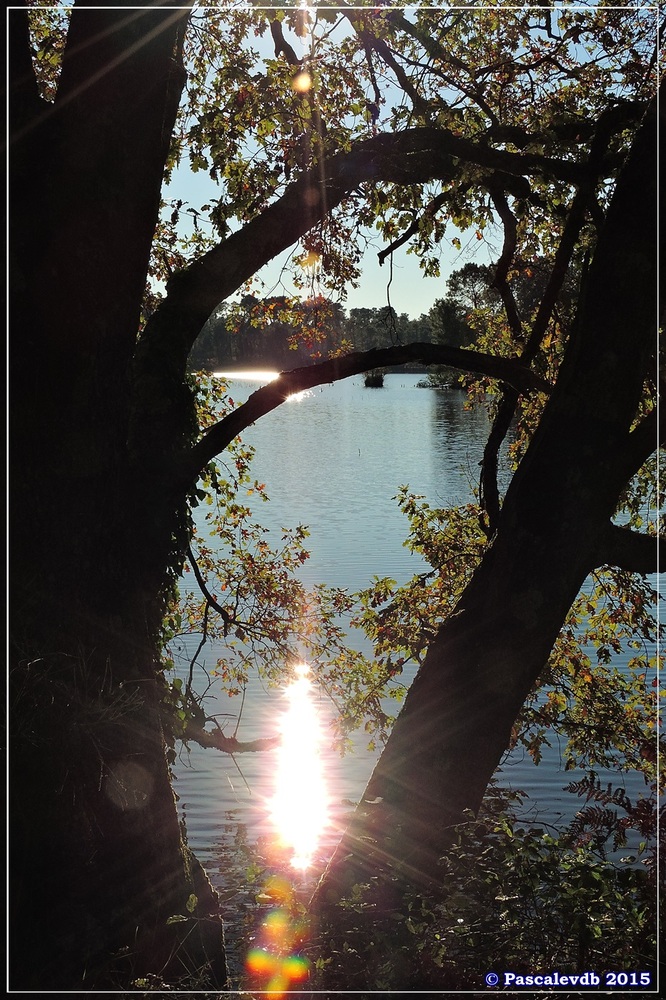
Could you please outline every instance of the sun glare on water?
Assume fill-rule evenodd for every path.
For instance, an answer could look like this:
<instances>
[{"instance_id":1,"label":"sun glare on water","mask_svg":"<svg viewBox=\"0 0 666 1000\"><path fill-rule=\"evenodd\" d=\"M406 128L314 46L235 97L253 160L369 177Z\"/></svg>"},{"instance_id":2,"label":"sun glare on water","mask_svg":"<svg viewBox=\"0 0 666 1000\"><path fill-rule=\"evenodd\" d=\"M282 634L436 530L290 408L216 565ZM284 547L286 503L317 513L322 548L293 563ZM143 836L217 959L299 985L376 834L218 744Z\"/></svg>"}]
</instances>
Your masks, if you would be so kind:
<instances>
[{"instance_id":1,"label":"sun glare on water","mask_svg":"<svg viewBox=\"0 0 666 1000\"><path fill-rule=\"evenodd\" d=\"M276 380L279 376L279 372L268 370L253 369L251 370L225 371L217 371L213 373L213 377L231 380L253 381L267 383Z\"/></svg>"},{"instance_id":2,"label":"sun glare on water","mask_svg":"<svg viewBox=\"0 0 666 1000\"><path fill-rule=\"evenodd\" d=\"M281 741L278 752L274 794L271 803L271 818L283 844L292 850L291 866L303 870L311 863L321 835L328 821L328 800L320 748L322 737L320 722L312 697L312 683L308 677L309 665L302 663L296 667L296 678L285 691L287 706L280 723Z\"/></svg>"},{"instance_id":3,"label":"sun glare on water","mask_svg":"<svg viewBox=\"0 0 666 1000\"><path fill-rule=\"evenodd\" d=\"M275 371L267 370L254 369L250 370L226 371L217 371L213 373L213 377L231 381L235 380L242 381L259 382L263 384L267 384L276 380L280 377L280 373ZM286 400L288 402L298 402L302 400L313 396L312 391L306 389L289 394Z\"/></svg>"}]
</instances>

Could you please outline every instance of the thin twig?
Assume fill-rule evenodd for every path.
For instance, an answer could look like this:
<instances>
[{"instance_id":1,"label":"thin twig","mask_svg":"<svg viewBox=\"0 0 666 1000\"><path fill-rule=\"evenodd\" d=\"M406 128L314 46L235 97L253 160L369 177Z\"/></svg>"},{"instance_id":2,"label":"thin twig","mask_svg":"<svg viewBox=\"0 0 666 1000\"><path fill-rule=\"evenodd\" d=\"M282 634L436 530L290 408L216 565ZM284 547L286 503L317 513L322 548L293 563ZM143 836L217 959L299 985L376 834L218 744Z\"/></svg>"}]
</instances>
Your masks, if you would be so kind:
<instances>
[{"instance_id":1,"label":"thin twig","mask_svg":"<svg viewBox=\"0 0 666 1000\"><path fill-rule=\"evenodd\" d=\"M234 621L234 617L224 608L220 605L210 592L204 580L197 562L190 545L187 551L189 561L191 565L198 584L206 601L206 614L209 607L217 612L222 618L224 622L224 627L223 631L226 638L229 629Z\"/></svg>"}]
</instances>

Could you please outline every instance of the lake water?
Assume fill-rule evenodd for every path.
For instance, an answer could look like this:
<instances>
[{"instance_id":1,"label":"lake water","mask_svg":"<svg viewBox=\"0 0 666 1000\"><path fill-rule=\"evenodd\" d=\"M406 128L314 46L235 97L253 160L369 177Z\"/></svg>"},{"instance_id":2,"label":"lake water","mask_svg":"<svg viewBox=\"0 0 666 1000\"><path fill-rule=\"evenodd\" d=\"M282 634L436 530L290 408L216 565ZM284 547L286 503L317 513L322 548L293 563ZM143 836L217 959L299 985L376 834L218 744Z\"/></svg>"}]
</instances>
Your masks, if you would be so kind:
<instances>
[{"instance_id":1,"label":"lake water","mask_svg":"<svg viewBox=\"0 0 666 1000\"><path fill-rule=\"evenodd\" d=\"M309 524L311 557L299 574L306 584L325 583L357 590L367 585L373 576L388 576L402 584L426 565L403 546L408 526L394 499L401 483L439 507L470 502L489 425L483 410L466 411L464 393L454 390L417 389L418 375L389 373L382 389L365 388L361 376L312 390L262 418L244 433L243 440L257 449L252 474L265 485L270 500L256 511L275 539L283 525ZM189 842L217 884L225 882L220 852L243 824L250 841L268 834L274 763L272 752L238 755L239 769L229 755L194 747L176 762L176 790L187 825ZM583 802L562 789L577 773L564 771L558 746L554 746L537 769L525 755L512 755L503 767L502 782L527 791L538 820L556 825L569 818ZM325 747L323 757L333 817L320 848L322 859L331 852L353 802L359 800L378 754L369 752L362 737L356 740L354 753L343 758ZM237 736L245 741L276 734L284 696L254 678L247 689ZM220 692L215 701L207 702L208 712L229 713L227 732L232 731L241 709L240 698L230 699ZM234 399L242 402L261 382L235 379L229 391ZM614 779L625 785L630 796L644 790L643 778L631 775ZM196 647L198 636L183 641L181 670ZM218 655L213 645L200 658L211 668ZM355 637L354 645L369 655L372 651L365 637ZM323 718L331 709L322 695L317 700Z\"/></svg>"}]
</instances>

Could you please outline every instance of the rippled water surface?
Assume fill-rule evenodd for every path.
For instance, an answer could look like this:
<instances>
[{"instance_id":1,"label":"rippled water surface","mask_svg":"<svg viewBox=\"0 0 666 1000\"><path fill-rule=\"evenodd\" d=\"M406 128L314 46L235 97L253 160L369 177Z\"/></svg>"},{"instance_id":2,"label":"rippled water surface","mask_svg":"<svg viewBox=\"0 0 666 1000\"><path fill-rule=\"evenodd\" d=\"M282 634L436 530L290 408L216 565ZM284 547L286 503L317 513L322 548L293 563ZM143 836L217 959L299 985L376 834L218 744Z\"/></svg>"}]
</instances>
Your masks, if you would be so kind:
<instances>
[{"instance_id":1,"label":"rippled water surface","mask_svg":"<svg viewBox=\"0 0 666 1000\"><path fill-rule=\"evenodd\" d=\"M426 565L403 546L408 526L394 499L399 485L406 484L434 505L445 506L471 501L489 423L483 410L465 411L465 396L457 390L436 391L417 388L418 375L389 374L382 389L367 389L359 377L312 390L262 418L242 436L257 449L252 474L265 485L271 503L261 505L258 513L276 540L282 526L309 525L311 558L304 566L300 577L308 584L323 582L356 590L368 584L373 576L388 576L402 583ZM176 764L176 790L186 819L190 843L216 878L217 849L235 833L238 823L245 824L250 840L269 832L276 759L271 752L238 756L242 775L231 758L216 751L194 747ZM356 752L342 759L325 746L321 752L332 818L320 847L322 856L331 851L352 803L360 798L377 755L367 751L362 738L356 740ZM513 757L505 769L506 780L514 787L525 789L535 801L542 821L554 822L575 812L576 802L562 788L573 776L560 768L559 749L555 746L538 769L523 757ZM238 732L239 739L248 740L277 734L282 707L281 694L254 678L247 691ZM221 695L210 712L229 713L227 731L233 731L241 701ZM235 401L243 400L262 383L245 379L233 381L230 391ZM330 709L323 696L315 697L323 724ZM202 658L211 667L216 661L216 652L212 647ZM308 796L305 786L298 793Z\"/></svg>"}]
</instances>

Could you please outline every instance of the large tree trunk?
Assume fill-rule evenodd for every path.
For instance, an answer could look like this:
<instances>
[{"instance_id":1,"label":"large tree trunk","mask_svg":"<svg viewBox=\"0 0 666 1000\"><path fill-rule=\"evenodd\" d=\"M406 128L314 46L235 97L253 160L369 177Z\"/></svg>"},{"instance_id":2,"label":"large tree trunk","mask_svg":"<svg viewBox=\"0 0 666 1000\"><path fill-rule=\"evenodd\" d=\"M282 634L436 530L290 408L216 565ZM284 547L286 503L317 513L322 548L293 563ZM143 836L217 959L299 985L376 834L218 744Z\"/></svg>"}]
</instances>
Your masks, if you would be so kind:
<instances>
[{"instance_id":1,"label":"large tree trunk","mask_svg":"<svg viewBox=\"0 0 666 1000\"><path fill-rule=\"evenodd\" d=\"M25 11L11 12L12 63L11 232L12 268L12 633L11 638L12 986L27 989L114 987L148 972L170 977L193 974L209 962L209 983L221 986L226 977L215 895L184 846L165 756L158 628L183 549L185 497L165 488L166 463L147 471L127 444L134 402L131 367L166 156L184 75L177 59L187 14L101 8L73 12L56 104L41 101L31 72ZM182 436L188 432L190 412L181 406ZM173 914L185 914L189 921L166 925Z\"/></svg>"},{"instance_id":2,"label":"large tree trunk","mask_svg":"<svg viewBox=\"0 0 666 1000\"><path fill-rule=\"evenodd\" d=\"M353 884L382 868L418 884L436 884L437 860L446 847L449 827L461 819L464 809L477 810L489 781L509 743L512 724L544 666L567 613L587 574L597 565L615 560L610 542L615 534L609 523L626 482L655 447L643 430L630 434L645 378L653 372L656 288L656 112L652 106L618 182L598 244L567 355L537 433L509 488L492 544L450 618L442 626L410 688L402 710L351 823L319 887L315 900L325 909Z\"/></svg>"}]
</instances>

